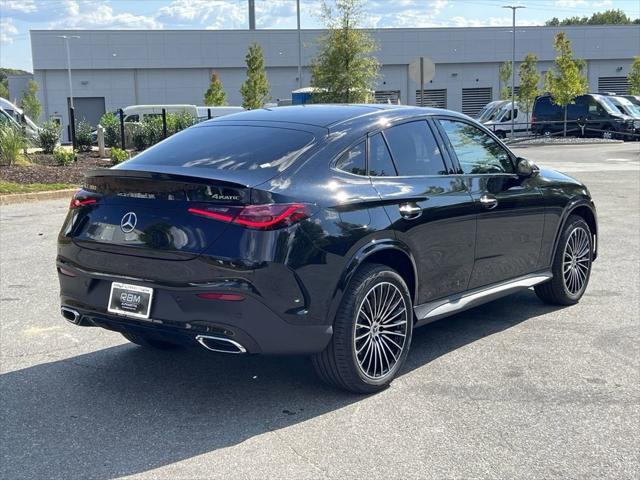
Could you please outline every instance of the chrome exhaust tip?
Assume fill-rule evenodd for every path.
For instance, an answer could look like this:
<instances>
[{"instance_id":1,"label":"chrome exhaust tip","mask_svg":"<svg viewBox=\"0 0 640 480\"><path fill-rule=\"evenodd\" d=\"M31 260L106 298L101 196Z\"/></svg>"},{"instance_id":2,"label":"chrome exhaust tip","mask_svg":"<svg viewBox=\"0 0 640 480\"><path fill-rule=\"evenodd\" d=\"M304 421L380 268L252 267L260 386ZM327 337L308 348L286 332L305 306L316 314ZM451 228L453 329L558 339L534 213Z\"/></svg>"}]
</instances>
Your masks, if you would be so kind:
<instances>
[{"instance_id":1,"label":"chrome exhaust tip","mask_svg":"<svg viewBox=\"0 0 640 480\"><path fill-rule=\"evenodd\" d=\"M80 324L81 316L79 312L73 309L66 307L62 306L64 307L61 307L61 313L64 318L71 323L78 325Z\"/></svg>"},{"instance_id":2,"label":"chrome exhaust tip","mask_svg":"<svg viewBox=\"0 0 640 480\"><path fill-rule=\"evenodd\" d=\"M240 354L246 353L248 351L241 344L233 340L227 338L207 335L196 335L195 340L208 350L215 352L225 353Z\"/></svg>"}]
</instances>

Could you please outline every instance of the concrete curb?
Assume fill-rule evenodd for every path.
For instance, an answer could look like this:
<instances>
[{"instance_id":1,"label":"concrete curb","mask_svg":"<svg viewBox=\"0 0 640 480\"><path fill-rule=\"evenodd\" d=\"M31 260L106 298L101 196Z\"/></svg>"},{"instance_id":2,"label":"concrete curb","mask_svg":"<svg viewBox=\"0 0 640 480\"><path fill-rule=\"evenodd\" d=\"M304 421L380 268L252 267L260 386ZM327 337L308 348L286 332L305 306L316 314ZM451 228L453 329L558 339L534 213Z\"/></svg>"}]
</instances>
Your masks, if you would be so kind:
<instances>
[{"instance_id":1,"label":"concrete curb","mask_svg":"<svg viewBox=\"0 0 640 480\"><path fill-rule=\"evenodd\" d=\"M529 142L525 141L519 142L513 142L505 143L505 145L510 146L525 146L529 147L546 146L574 146L597 145L609 145L625 143L624 141L620 140L616 140L612 141L611 140L607 141L603 141L597 142L598 141L586 142L551 142L547 143L539 142Z\"/></svg>"},{"instance_id":2,"label":"concrete curb","mask_svg":"<svg viewBox=\"0 0 640 480\"><path fill-rule=\"evenodd\" d=\"M71 189L66 189L50 191L9 194L0 195L0 205L7 205L21 203L27 203L46 200L62 199L66 198L70 200L72 195L78 188L73 188Z\"/></svg>"}]
</instances>

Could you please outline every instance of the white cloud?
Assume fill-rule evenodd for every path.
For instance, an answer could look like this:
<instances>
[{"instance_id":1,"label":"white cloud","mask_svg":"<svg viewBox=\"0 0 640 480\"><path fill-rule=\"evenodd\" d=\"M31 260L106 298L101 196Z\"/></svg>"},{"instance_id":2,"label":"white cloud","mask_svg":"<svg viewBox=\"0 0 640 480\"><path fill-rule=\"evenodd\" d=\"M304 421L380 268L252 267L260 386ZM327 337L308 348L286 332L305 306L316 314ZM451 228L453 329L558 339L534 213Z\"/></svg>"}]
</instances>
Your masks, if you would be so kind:
<instances>
[{"instance_id":1,"label":"white cloud","mask_svg":"<svg viewBox=\"0 0 640 480\"><path fill-rule=\"evenodd\" d=\"M0 44L13 44L13 36L18 34L18 30L12 22L12 18L7 18L0 21Z\"/></svg>"},{"instance_id":2,"label":"white cloud","mask_svg":"<svg viewBox=\"0 0 640 480\"><path fill-rule=\"evenodd\" d=\"M104 0L98 1L76 0L64 0L65 15L60 19L50 24L51 28L92 29L107 29L111 28L116 29L160 29L164 26L152 16L137 15L128 12L114 13L113 8Z\"/></svg>"},{"instance_id":3,"label":"white cloud","mask_svg":"<svg viewBox=\"0 0 640 480\"><path fill-rule=\"evenodd\" d=\"M18 12L23 13L31 13L37 11L37 7L34 0L0 0L0 6L2 10Z\"/></svg>"},{"instance_id":4,"label":"white cloud","mask_svg":"<svg viewBox=\"0 0 640 480\"><path fill-rule=\"evenodd\" d=\"M231 0L173 0L167 6L160 8L156 18L191 22L195 21L201 25L209 24L208 28L220 29L223 28L237 28L242 27L247 28L248 20L247 5L243 2L239 2Z\"/></svg>"},{"instance_id":5,"label":"white cloud","mask_svg":"<svg viewBox=\"0 0 640 480\"><path fill-rule=\"evenodd\" d=\"M457 16L451 18L451 20L441 26L466 27L495 27L512 26L512 17L491 17L480 19L470 19L466 17ZM531 26L540 25L540 22L532 20L516 20L516 26Z\"/></svg>"},{"instance_id":6,"label":"white cloud","mask_svg":"<svg viewBox=\"0 0 640 480\"><path fill-rule=\"evenodd\" d=\"M587 0L556 0L555 3L558 7L574 8L579 6L583 6L587 4Z\"/></svg>"}]
</instances>

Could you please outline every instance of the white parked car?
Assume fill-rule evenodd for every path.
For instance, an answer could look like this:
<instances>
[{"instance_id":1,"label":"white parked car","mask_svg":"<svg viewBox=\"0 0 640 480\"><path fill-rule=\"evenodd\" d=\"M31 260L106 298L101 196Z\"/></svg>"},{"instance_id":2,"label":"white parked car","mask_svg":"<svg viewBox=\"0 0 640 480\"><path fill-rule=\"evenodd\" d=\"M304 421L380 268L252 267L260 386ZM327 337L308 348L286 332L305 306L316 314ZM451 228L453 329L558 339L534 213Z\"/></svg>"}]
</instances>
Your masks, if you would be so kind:
<instances>
[{"instance_id":1,"label":"white parked car","mask_svg":"<svg viewBox=\"0 0 640 480\"><path fill-rule=\"evenodd\" d=\"M142 122L145 117L154 117L161 116L163 108L167 113L179 113L186 112L195 118L198 118L198 111L196 105L181 104L159 105L134 105L128 106L123 109L124 117L124 122Z\"/></svg>"},{"instance_id":2,"label":"white parked car","mask_svg":"<svg viewBox=\"0 0 640 480\"><path fill-rule=\"evenodd\" d=\"M209 110L211 113L211 118L215 118L241 112L246 110L240 106L198 106L197 109L198 115L198 119L201 121L207 120L209 117Z\"/></svg>"}]
</instances>

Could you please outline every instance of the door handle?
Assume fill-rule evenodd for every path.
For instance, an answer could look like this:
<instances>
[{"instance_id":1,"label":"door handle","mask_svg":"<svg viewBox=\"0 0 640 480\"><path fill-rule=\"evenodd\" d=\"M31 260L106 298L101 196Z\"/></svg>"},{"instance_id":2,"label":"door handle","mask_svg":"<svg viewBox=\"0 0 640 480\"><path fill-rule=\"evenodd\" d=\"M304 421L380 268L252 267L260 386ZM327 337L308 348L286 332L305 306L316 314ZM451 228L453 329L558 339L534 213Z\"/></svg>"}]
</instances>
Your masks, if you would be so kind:
<instances>
[{"instance_id":1,"label":"door handle","mask_svg":"<svg viewBox=\"0 0 640 480\"><path fill-rule=\"evenodd\" d=\"M498 199L494 196L485 194L480 197L480 204L485 208L490 210L495 208L498 204Z\"/></svg>"},{"instance_id":2,"label":"door handle","mask_svg":"<svg viewBox=\"0 0 640 480\"><path fill-rule=\"evenodd\" d=\"M401 216L406 219L415 219L421 216L422 212L422 208L415 203L411 202L412 203L404 203L399 206L399 211Z\"/></svg>"}]
</instances>

